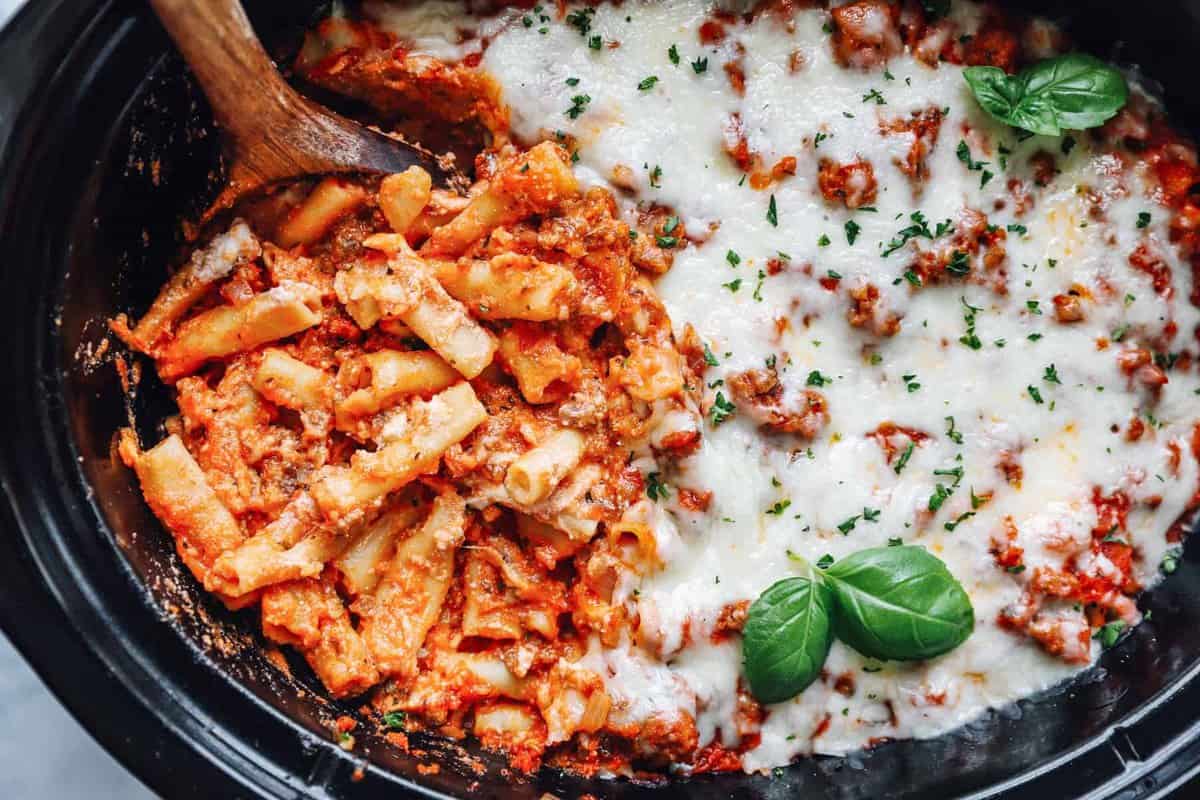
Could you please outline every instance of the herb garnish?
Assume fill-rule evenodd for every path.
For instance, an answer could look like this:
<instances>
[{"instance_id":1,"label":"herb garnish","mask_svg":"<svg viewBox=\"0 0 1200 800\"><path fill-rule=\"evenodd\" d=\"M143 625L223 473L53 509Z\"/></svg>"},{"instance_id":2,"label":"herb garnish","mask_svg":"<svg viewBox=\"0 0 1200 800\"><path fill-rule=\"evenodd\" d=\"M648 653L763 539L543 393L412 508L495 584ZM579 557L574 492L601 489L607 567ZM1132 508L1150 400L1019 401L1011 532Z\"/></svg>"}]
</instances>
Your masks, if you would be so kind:
<instances>
[{"instance_id":1,"label":"herb garnish","mask_svg":"<svg viewBox=\"0 0 1200 800\"><path fill-rule=\"evenodd\" d=\"M966 333L958 340L964 345L973 350L980 350L982 347L982 343L976 333L976 314L984 309L973 306L966 301L965 297L959 297L965 308L964 313L964 320L967 326Z\"/></svg>"},{"instance_id":2,"label":"herb garnish","mask_svg":"<svg viewBox=\"0 0 1200 800\"><path fill-rule=\"evenodd\" d=\"M836 562L826 555L808 575L788 578L773 584L751 605L743 632L743 653L747 680L755 697L763 703L779 702L798 694L818 677L835 636L870 658L908 660L931 658L953 649L967 639L974 627L974 612L966 592L942 561L921 547L896 545L862 550Z\"/></svg>"},{"instance_id":3,"label":"herb garnish","mask_svg":"<svg viewBox=\"0 0 1200 800\"><path fill-rule=\"evenodd\" d=\"M847 238L848 244L853 245L855 242L862 228L853 220L848 220L844 226L845 233Z\"/></svg>"},{"instance_id":4,"label":"herb garnish","mask_svg":"<svg viewBox=\"0 0 1200 800\"><path fill-rule=\"evenodd\" d=\"M586 94L575 95L571 98L572 106L564 112L570 119L578 119L584 112L591 101L591 97Z\"/></svg>"},{"instance_id":5,"label":"herb garnish","mask_svg":"<svg viewBox=\"0 0 1200 800\"><path fill-rule=\"evenodd\" d=\"M596 12L594 8L590 7L585 7L574 11L566 15L565 22L575 28L579 33L581 37L586 36L590 32L592 20Z\"/></svg>"},{"instance_id":6,"label":"herb garnish","mask_svg":"<svg viewBox=\"0 0 1200 800\"><path fill-rule=\"evenodd\" d=\"M669 492L667 486L660 479L660 473L656 472L652 472L647 475L646 494L649 499L656 502L661 499L669 499Z\"/></svg>"},{"instance_id":7,"label":"herb garnish","mask_svg":"<svg viewBox=\"0 0 1200 800\"><path fill-rule=\"evenodd\" d=\"M1103 625L1098 631L1097 638L1101 645L1106 649L1110 648L1115 645L1126 627L1126 623L1121 620L1114 620Z\"/></svg>"},{"instance_id":8,"label":"herb garnish","mask_svg":"<svg viewBox=\"0 0 1200 800\"><path fill-rule=\"evenodd\" d=\"M948 426L946 433L947 437L951 439L954 443L961 445L964 441L962 433L956 430L955 419L953 416L946 416L944 419Z\"/></svg>"},{"instance_id":9,"label":"herb garnish","mask_svg":"<svg viewBox=\"0 0 1200 800\"><path fill-rule=\"evenodd\" d=\"M886 258L911 240L917 237L931 239L938 238L954 229L950 219L937 223L936 232L930 230L927 219L922 212L917 211L910 214L911 224L903 228L890 240L881 254L881 257Z\"/></svg>"},{"instance_id":10,"label":"herb garnish","mask_svg":"<svg viewBox=\"0 0 1200 800\"><path fill-rule=\"evenodd\" d=\"M947 272L960 277L968 275L970 271L970 266L967 254L963 251L957 249L952 252L951 257L946 267Z\"/></svg>"},{"instance_id":11,"label":"herb garnish","mask_svg":"<svg viewBox=\"0 0 1200 800\"><path fill-rule=\"evenodd\" d=\"M716 427L728 420L736 411L736 406L725 398L722 392L718 391L713 404L710 410L710 417L712 425Z\"/></svg>"},{"instance_id":12,"label":"herb garnish","mask_svg":"<svg viewBox=\"0 0 1200 800\"><path fill-rule=\"evenodd\" d=\"M812 370L807 377L806 385L820 388L833 382L830 378L824 376L817 370Z\"/></svg>"},{"instance_id":13,"label":"herb garnish","mask_svg":"<svg viewBox=\"0 0 1200 800\"><path fill-rule=\"evenodd\" d=\"M970 149L965 140L960 139L956 151L957 158L971 171L977 171L981 172L980 185L981 189L994 177L993 173L985 169L991 162L983 161L976 161L972 159Z\"/></svg>"},{"instance_id":14,"label":"herb garnish","mask_svg":"<svg viewBox=\"0 0 1200 800\"><path fill-rule=\"evenodd\" d=\"M982 108L998 121L1038 134L1057 136L1065 129L1085 129L1099 126L1115 115L1127 103L1128 89L1124 78L1118 70L1089 55L1074 53L1039 61L1011 76L996 66L972 66L964 69L964 77Z\"/></svg>"},{"instance_id":15,"label":"herb garnish","mask_svg":"<svg viewBox=\"0 0 1200 800\"><path fill-rule=\"evenodd\" d=\"M790 499L783 499L785 500L775 502L771 508L767 509L764 513L770 515L781 516L791 504Z\"/></svg>"}]
</instances>

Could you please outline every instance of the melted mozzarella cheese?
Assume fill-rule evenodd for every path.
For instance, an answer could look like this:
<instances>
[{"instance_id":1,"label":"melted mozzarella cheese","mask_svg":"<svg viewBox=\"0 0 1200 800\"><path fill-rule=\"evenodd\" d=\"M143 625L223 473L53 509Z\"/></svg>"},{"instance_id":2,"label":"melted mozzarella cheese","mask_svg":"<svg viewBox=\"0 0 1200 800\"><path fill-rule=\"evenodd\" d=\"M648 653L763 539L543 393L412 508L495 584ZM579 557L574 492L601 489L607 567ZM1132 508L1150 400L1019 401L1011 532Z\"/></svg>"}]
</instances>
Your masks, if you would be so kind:
<instances>
[{"instance_id":1,"label":"melted mozzarella cheese","mask_svg":"<svg viewBox=\"0 0 1200 800\"><path fill-rule=\"evenodd\" d=\"M1188 445L1199 384L1193 375L1172 373L1153 410L1152 434L1130 443L1120 433L1150 402L1118 368L1114 330L1149 338L1169 320L1191 332L1200 320L1188 298L1191 273L1168 242L1168 211L1154 203L1140 173L1093 149L1084 135L1064 157L1061 139L1035 136L1022 141L981 111L955 65L933 68L901 54L883 70L847 70L834 62L823 10L798 11L791 31L768 13L730 27L724 42L702 47L697 31L712 9L700 0L598 5L586 36L558 19L527 26L514 17L492 32L481 66L500 82L516 136L528 143L566 133L575 144L580 178L603 185L618 174L633 202L672 207L694 236L657 284L677 331L691 323L721 363L706 373L708 403L731 375L775 361L786 397L803 393L815 370L825 377L830 423L813 442L764 433L745 412L705 431L700 451L667 472L669 483L714 494L705 514L667 503L655 510L665 566L625 594L640 615L643 643L589 653L627 720L667 712L695 715L702 745L716 737L735 746L740 647L708 640L722 609L798 572L789 552L813 562L902 539L925 547L942 559L971 595L978 626L965 645L928 662L876 664L835 642L826 670L855 676L849 698L820 680L796 698L769 707L759 744L743 757L746 770L770 767L807 753L845 754L879 737L934 736L1003 704L1058 682L1079 670L996 625L998 613L1021 599L1036 566L1062 564L1061 547L1088 544L1096 519L1092 489L1123 490L1135 503L1128 525L1137 553L1136 578L1149 586L1168 547L1164 533L1186 507L1198 480ZM881 252L918 210L930 223L958 219L963 209L977 209L1008 231L1003 291L957 280L916 290L902 277L914 251ZM848 210L825 201L815 180L820 159L870 161L880 190L872 209ZM915 186L898 167L913 142L911 134L882 135L880 124L932 108L946 110L923 186ZM760 192L723 151L725 121L738 113L749 146L767 165L795 156L795 174ZM881 307L901 318L900 332L887 339L848 324L846 291L869 284L879 289ZM928 433L900 471L868 434L886 421ZM1060 171L1020 216L1007 182L1034 183L1029 157L1042 150L1054 153ZM1131 268L1127 255L1145 241L1173 268L1173 298L1157 297L1148 276ZM1087 319L1070 325L1055 322L1052 297L1079 287L1106 301L1087 304ZM1028 569L1014 574L995 565L992 540L1010 519ZM1016 454L1024 472L1018 484L1007 481L997 462L1003 453ZM741 54L745 95L734 92L722 66ZM1102 194L1108 209L1098 220L1089 214L1087 192ZM971 169L956 153L961 139L986 167ZM940 486L953 491L934 514L929 502ZM1169 465L1168 441L1185 454L1176 472ZM964 3L955 16L967 24L979 14ZM963 344L971 316L980 348ZM836 292L819 283L833 271L841 278ZM779 274L766 274L771 258L784 264ZM1083 570L1112 570L1098 558ZM597 51L586 44L595 34L606 44ZM993 498L974 509L971 494Z\"/></svg>"}]
</instances>

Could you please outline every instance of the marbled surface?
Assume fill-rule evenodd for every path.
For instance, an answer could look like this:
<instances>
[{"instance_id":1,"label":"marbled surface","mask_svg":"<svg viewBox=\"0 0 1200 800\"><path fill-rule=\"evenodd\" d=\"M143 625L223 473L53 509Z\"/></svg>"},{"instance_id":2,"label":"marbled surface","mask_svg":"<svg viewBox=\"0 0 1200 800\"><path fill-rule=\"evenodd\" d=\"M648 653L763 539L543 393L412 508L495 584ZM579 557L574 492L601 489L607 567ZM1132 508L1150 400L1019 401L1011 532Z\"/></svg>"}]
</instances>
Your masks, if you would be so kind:
<instances>
[{"instance_id":1,"label":"marbled surface","mask_svg":"<svg viewBox=\"0 0 1200 800\"><path fill-rule=\"evenodd\" d=\"M0 798L7 800L74 800L81 797L90 800L148 800L155 796L103 750L57 702L7 640L0 635Z\"/></svg>"}]
</instances>

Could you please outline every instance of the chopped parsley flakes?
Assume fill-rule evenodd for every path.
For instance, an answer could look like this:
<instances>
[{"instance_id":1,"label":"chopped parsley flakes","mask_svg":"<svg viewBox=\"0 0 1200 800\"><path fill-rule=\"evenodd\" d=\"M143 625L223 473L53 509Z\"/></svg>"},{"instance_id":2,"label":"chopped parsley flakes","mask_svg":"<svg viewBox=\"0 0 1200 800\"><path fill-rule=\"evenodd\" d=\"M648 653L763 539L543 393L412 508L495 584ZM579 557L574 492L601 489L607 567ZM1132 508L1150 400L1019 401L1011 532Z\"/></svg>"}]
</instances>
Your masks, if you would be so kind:
<instances>
[{"instance_id":1,"label":"chopped parsley flakes","mask_svg":"<svg viewBox=\"0 0 1200 800\"><path fill-rule=\"evenodd\" d=\"M957 158L971 171L978 171L981 173L980 178L980 186L981 190L994 176L993 173L985 169L991 163L986 161L977 161L973 160L969 147L965 141L960 139L959 143L956 149Z\"/></svg>"},{"instance_id":2,"label":"chopped parsley flakes","mask_svg":"<svg viewBox=\"0 0 1200 800\"><path fill-rule=\"evenodd\" d=\"M725 398L722 392L718 391L710 411L710 419L713 426L716 427L722 424L735 414L736 410L736 406L731 402Z\"/></svg>"},{"instance_id":3,"label":"chopped parsley flakes","mask_svg":"<svg viewBox=\"0 0 1200 800\"><path fill-rule=\"evenodd\" d=\"M948 426L946 434L953 442L960 445L963 444L963 436L961 432L956 430L955 419L953 416L945 416L945 420Z\"/></svg>"},{"instance_id":4,"label":"chopped parsley flakes","mask_svg":"<svg viewBox=\"0 0 1200 800\"><path fill-rule=\"evenodd\" d=\"M660 166L656 164L650 172L649 177L649 183L652 188L661 188L661 179L663 172Z\"/></svg>"},{"instance_id":5,"label":"chopped parsley flakes","mask_svg":"<svg viewBox=\"0 0 1200 800\"><path fill-rule=\"evenodd\" d=\"M1107 623L1100 628L1096 637L1100 643L1105 649L1113 647L1119 639L1126 626L1125 622L1121 620L1114 620Z\"/></svg>"},{"instance_id":6,"label":"chopped parsley flakes","mask_svg":"<svg viewBox=\"0 0 1200 800\"><path fill-rule=\"evenodd\" d=\"M901 248L911 240L917 238L924 238L931 239L938 238L953 230L953 225L949 219L937 224L936 233L929 228L927 219L921 211L915 211L910 214L910 224L899 231L887 244L880 257L886 258Z\"/></svg>"},{"instance_id":7,"label":"chopped parsley flakes","mask_svg":"<svg viewBox=\"0 0 1200 800\"><path fill-rule=\"evenodd\" d=\"M961 524L975 515L975 511L968 511L960 515L955 520L946 522L943 527L947 531L952 532Z\"/></svg>"},{"instance_id":8,"label":"chopped parsley flakes","mask_svg":"<svg viewBox=\"0 0 1200 800\"><path fill-rule=\"evenodd\" d=\"M955 249L952 253L950 260L947 264L946 268L947 272L960 277L968 275L970 271L970 264L967 254L963 251Z\"/></svg>"},{"instance_id":9,"label":"chopped parsley flakes","mask_svg":"<svg viewBox=\"0 0 1200 800\"><path fill-rule=\"evenodd\" d=\"M857 239L859 234L861 231L861 227L853 220L848 220L844 226L845 233L847 238L848 244L853 245Z\"/></svg>"},{"instance_id":10,"label":"chopped parsley flakes","mask_svg":"<svg viewBox=\"0 0 1200 800\"><path fill-rule=\"evenodd\" d=\"M652 472L647 475L646 488L646 494L649 499L656 502L661 499L669 499L669 494L668 487L660 480L660 473L656 472Z\"/></svg>"},{"instance_id":11,"label":"chopped parsley flakes","mask_svg":"<svg viewBox=\"0 0 1200 800\"><path fill-rule=\"evenodd\" d=\"M572 12L565 17L565 22L576 29L582 38L590 32L591 28L592 20L596 12L594 8L589 7L585 7Z\"/></svg>"},{"instance_id":12,"label":"chopped parsley flakes","mask_svg":"<svg viewBox=\"0 0 1200 800\"><path fill-rule=\"evenodd\" d=\"M982 347L982 343L976 333L976 314L983 308L973 306L966 301L965 296L960 299L965 308L964 315L964 320L967 326L966 333L958 340L964 345L973 350L980 350Z\"/></svg>"},{"instance_id":13,"label":"chopped parsley flakes","mask_svg":"<svg viewBox=\"0 0 1200 800\"><path fill-rule=\"evenodd\" d=\"M586 94L575 95L571 99L572 105L564 112L570 119L578 119L584 112L591 101L591 97Z\"/></svg>"},{"instance_id":14,"label":"chopped parsley flakes","mask_svg":"<svg viewBox=\"0 0 1200 800\"><path fill-rule=\"evenodd\" d=\"M773 504L773 506L765 511L766 514L779 516L783 514L786 509L791 505L791 501L788 498Z\"/></svg>"}]
</instances>

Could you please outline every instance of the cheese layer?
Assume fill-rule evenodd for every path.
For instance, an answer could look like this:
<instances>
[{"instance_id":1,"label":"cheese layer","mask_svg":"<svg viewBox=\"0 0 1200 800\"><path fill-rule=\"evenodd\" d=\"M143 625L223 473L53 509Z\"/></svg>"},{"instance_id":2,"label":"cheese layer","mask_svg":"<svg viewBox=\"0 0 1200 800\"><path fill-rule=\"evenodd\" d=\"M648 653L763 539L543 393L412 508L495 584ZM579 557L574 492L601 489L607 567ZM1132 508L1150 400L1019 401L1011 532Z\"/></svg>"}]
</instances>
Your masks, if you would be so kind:
<instances>
[{"instance_id":1,"label":"cheese layer","mask_svg":"<svg viewBox=\"0 0 1200 800\"><path fill-rule=\"evenodd\" d=\"M1193 370L1166 369L1170 381L1155 390L1120 365L1119 353L1137 347L1166 353L1171 325L1179 331L1173 347L1188 347L1200 317L1189 301L1192 273L1168 239L1169 210L1156 201L1156 184L1129 154L1115 155L1088 135L1022 138L981 111L955 64L930 66L903 53L872 69L843 68L833 57L827 10L798 10L789 27L769 13L727 24L723 40L702 45L699 29L714 13L703 0L598 5L584 34L553 11L510 12L484 21L445 1L404 10L368 4L378 23L444 59L482 51L481 67L500 83L518 141L570 141L581 179L615 187L632 216L654 204L672 209L689 233L657 286L680 337L691 324L718 363L704 373L706 410L720 397L738 407L727 420L707 424L699 451L661 474L669 494L653 513L663 569L621 587L641 619L637 635L616 651L593 647L587 661L605 676L617 716L635 721L687 712L697 720L701 740L738 748L739 638L709 638L722 610L801 570L794 556L813 562L900 540L934 552L966 588L976 611L976 631L960 648L928 662L879 664L835 642L824 678L791 700L768 707L759 742L742 756L747 771L770 767L807 753L842 754L880 738L931 737L1072 675L1100 655L1095 637L1085 653L1069 652L1086 620L1070 603L1043 605L1042 614L1069 640L1065 654L1053 655L1034 638L1004 628L997 618L1021 603L1039 569L1062 569L1068 552L1078 574L1103 575L1114 566L1088 548L1099 519L1095 497L1120 493L1132 503L1121 539L1132 545L1136 581L1153 585L1170 546L1166 534L1196 492L1197 468L1190 445L1200 387ZM928 225L965 226L972 210L1004 232L1002 263L985 269L982 253L969 253L971 277L916 284L909 273L921 252L951 247L952 236L915 238L883 254L919 211ZM813 438L764 430L761 418L735 400L728 382L738 374L774 367L786 407L815 387L826 399L829 421ZM822 159L838 165L869 161L878 190L868 206L852 209L823 195L818 179ZM943 116L921 181L902 170L916 135L886 126L933 109ZM734 121L764 170L792 156L795 170L759 189L726 151ZM1170 267L1170 291L1156 291L1152 276L1129 261L1140 246ZM1055 295L1079 297L1084 319L1064 323L1055 316ZM853 294L877 291L867 323L852 324ZM679 504L680 488L713 494L706 512L691 511ZM967 31L980 22L976 6L956 3L952 19ZM895 435L890 455L876 431L889 424L920 436ZM724 67L733 62L744 76L744 94L736 91ZM1020 565L1001 564L998 551L1020 548ZM1053 174L1039 174L1040 153L1052 155ZM463 37L462 28L484 29L485 38ZM1146 429L1133 440L1133 419Z\"/></svg>"}]
</instances>

